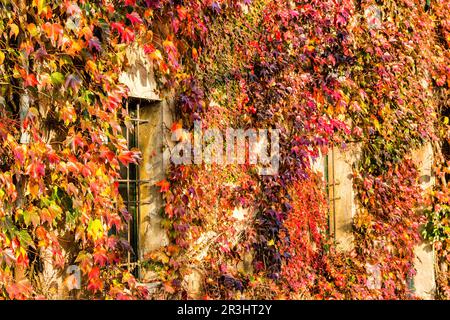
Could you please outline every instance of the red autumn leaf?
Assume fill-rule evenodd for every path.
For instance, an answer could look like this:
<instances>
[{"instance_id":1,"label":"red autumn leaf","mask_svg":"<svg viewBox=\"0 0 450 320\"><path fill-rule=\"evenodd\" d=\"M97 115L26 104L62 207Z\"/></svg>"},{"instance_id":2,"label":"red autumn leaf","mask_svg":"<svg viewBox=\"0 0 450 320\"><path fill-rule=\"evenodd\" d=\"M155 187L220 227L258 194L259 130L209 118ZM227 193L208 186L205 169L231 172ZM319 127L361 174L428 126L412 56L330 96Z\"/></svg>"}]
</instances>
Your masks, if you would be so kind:
<instances>
[{"instance_id":1,"label":"red autumn leaf","mask_svg":"<svg viewBox=\"0 0 450 320\"><path fill-rule=\"evenodd\" d=\"M133 297L127 294L126 294L119 292L115 298L117 300L132 300L133 298Z\"/></svg>"},{"instance_id":2,"label":"red autumn leaf","mask_svg":"<svg viewBox=\"0 0 450 320\"><path fill-rule=\"evenodd\" d=\"M135 163L136 164L140 158L140 157L139 153L132 151L124 151L118 155L118 158L121 163L126 166L131 163Z\"/></svg>"},{"instance_id":3,"label":"red autumn leaf","mask_svg":"<svg viewBox=\"0 0 450 320\"><path fill-rule=\"evenodd\" d=\"M82 165L82 167L81 172L84 177L88 177L92 174L92 170L91 170L90 166L86 165Z\"/></svg>"},{"instance_id":4,"label":"red autumn leaf","mask_svg":"<svg viewBox=\"0 0 450 320\"><path fill-rule=\"evenodd\" d=\"M18 256L16 261L17 265L19 265L23 267L27 267L29 264L29 259L27 254L25 253L27 252L20 252Z\"/></svg>"},{"instance_id":5,"label":"red autumn leaf","mask_svg":"<svg viewBox=\"0 0 450 320\"><path fill-rule=\"evenodd\" d=\"M109 227L111 228L114 226L116 230L121 230L122 228L122 222L120 216L116 214L115 214L107 217L107 222Z\"/></svg>"},{"instance_id":6,"label":"red autumn leaf","mask_svg":"<svg viewBox=\"0 0 450 320\"><path fill-rule=\"evenodd\" d=\"M103 289L103 283L101 279L97 278L93 278L89 280L88 286L87 288L94 293Z\"/></svg>"},{"instance_id":7,"label":"red autumn leaf","mask_svg":"<svg viewBox=\"0 0 450 320\"><path fill-rule=\"evenodd\" d=\"M10 299L26 299L32 291L32 287L28 279L23 279L18 282L8 285L6 285L6 290L8 294Z\"/></svg>"},{"instance_id":8,"label":"red autumn leaf","mask_svg":"<svg viewBox=\"0 0 450 320\"><path fill-rule=\"evenodd\" d=\"M60 158L56 153L56 152L52 150L52 151L47 154L47 157L50 163L52 164L56 164L60 162Z\"/></svg>"},{"instance_id":9,"label":"red autumn leaf","mask_svg":"<svg viewBox=\"0 0 450 320\"><path fill-rule=\"evenodd\" d=\"M105 266L108 261L108 259L105 248L96 248L93 255L94 263L101 266Z\"/></svg>"},{"instance_id":10,"label":"red autumn leaf","mask_svg":"<svg viewBox=\"0 0 450 320\"><path fill-rule=\"evenodd\" d=\"M111 29L116 30L117 30L120 35L122 35L122 34L124 30L124 26L123 22L114 22L112 23L111 24Z\"/></svg>"},{"instance_id":11,"label":"red autumn leaf","mask_svg":"<svg viewBox=\"0 0 450 320\"><path fill-rule=\"evenodd\" d=\"M126 15L126 16L130 21L133 25L140 24L142 24L143 21L142 20L138 13L137 14L134 10L132 13Z\"/></svg>"},{"instance_id":12,"label":"red autumn leaf","mask_svg":"<svg viewBox=\"0 0 450 320\"><path fill-rule=\"evenodd\" d=\"M14 156L17 161L22 165L23 165L24 161L24 150L22 145L18 145L14 150Z\"/></svg>"},{"instance_id":13,"label":"red autumn leaf","mask_svg":"<svg viewBox=\"0 0 450 320\"><path fill-rule=\"evenodd\" d=\"M24 78L24 86L27 87L34 87L39 83L36 78L34 74L27 74Z\"/></svg>"},{"instance_id":14,"label":"red autumn leaf","mask_svg":"<svg viewBox=\"0 0 450 320\"><path fill-rule=\"evenodd\" d=\"M172 218L173 216L173 206L169 203L167 203L165 207L165 212L168 216L168 217Z\"/></svg>"},{"instance_id":15,"label":"red autumn leaf","mask_svg":"<svg viewBox=\"0 0 450 320\"><path fill-rule=\"evenodd\" d=\"M169 182L164 179L165 180L162 180L156 183L155 185L160 187L160 192L167 192L169 190L170 184Z\"/></svg>"},{"instance_id":16,"label":"red autumn leaf","mask_svg":"<svg viewBox=\"0 0 450 320\"><path fill-rule=\"evenodd\" d=\"M180 122L173 122L173 123L171 127L171 131L174 132L180 129L182 129L182 123Z\"/></svg>"},{"instance_id":17,"label":"red autumn leaf","mask_svg":"<svg viewBox=\"0 0 450 320\"><path fill-rule=\"evenodd\" d=\"M113 95L109 95L111 96L108 96L108 100L107 102L108 108L111 112L112 111L116 110L119 105L120 107L121 102L121 98Z\"/></svg>"},{"instance_id":18,"label":"red autumn leaf","mask_svg":"<svg viewBox=\"0 0 450 320\"><path fill-rule=\"evenodd\" d=\"M27 171L31 178L36 179L37 179L44 176L45 174L45 165L41 162L37 160L35 160L28 166Z\"/></svg>"},{"instance_id":19,"label":"red autumn leaf","mask_svg":"<svg viewBox=\"0 0 450 320\"><path fill-rule=\"evenodd\" d=\"M100 271L99 267L95 266L96 267L93 267L90 271L88 275L89 279L92 279L99 278L100 274Z\"/></svg>"},{"instance_id":20,"label":"red autumn leaf","mask_svg":"<svg viewBox=\"0 0 450 320\"><path fill-rule=\"evenodd\" d=\"M110 162L114 160L115 156L114 152L110 150L107 146L102 145L100 148L100 157Z\"/></svg>"},{"instance_id":21,"label":"red autumn leaf","mask_svg":"<svg viewBox=\"0 0 450 320\"><path fill-rule=\"evenodd\" d=\"M150 54L154 52L155 52L156 48L151 44L145 44L143 47L144 53L146 54Z\"/></svg>"},{"instance_id":22,"label":"red autumn leaf","mask_svg":"<svg viewBox=\"0 0 450 320\"><path fill-rule=\"evenodd\" d=\"M38 239L42 240L47 238L47 232L43 227L39 226L36 230L36 234Z\"/></svg>"},{"instance_id":23,"label":"red autumn leaf","mask_svg":"<svg viewBox=\"0 0 450 320\"><path fill-rule=\"evenodd\" d=\"M73 137L73 146L75 151L77 148L78 147L83 148L85 146L85 142L80 132Z\"/></svg>"},{"instance_id":24,"label":"red autumn leaf","mask_svg":"<svg viewBox=\"0 0 450 320\"><path fill-rule=\"evenodd\" d=\"M176 11L177 9L178 17L179 17L181 21L185 19L187 15L187 9L185 7L181 6L177 6Z\"/></svg>"},{"instance_id":25,"label":"red autumn leaf","mask_svg":"<svg viewBox=\"0 0 450 320\"><path fill-rule=\"evenodd\" d=\"M135 37L135 34L132 29L131 29L127 27L127 28L124 29L122 33L122 41L126 43L130 43L130 42L134 41Z\"/></svg>"},{"instance_id":26,"label":"red autumn leaf","mask_svg":"<svg viewBox=\"0 0 450 320\"><path fill-rule=\"evenodd\" d=\"M89 188L91 192L94 196L97 196L99 194L101 186L100 188L100 185L95 181L89 183Z\"/></svg>"}]
</instances>

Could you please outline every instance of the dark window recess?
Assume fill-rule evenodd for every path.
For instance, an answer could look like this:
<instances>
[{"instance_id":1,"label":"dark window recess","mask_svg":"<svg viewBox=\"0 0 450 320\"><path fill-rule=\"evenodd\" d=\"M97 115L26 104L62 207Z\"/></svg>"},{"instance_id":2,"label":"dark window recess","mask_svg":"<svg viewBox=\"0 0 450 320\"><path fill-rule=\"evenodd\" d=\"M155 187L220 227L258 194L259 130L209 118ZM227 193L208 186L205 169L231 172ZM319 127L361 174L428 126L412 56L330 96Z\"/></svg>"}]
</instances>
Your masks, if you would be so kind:
<instances>
[{"instance_id":1,"label":"dark window recess","mask_svg":"<svg viewBox=\"0 0 450 320\"><path fill-rule=\"evenodd\" d=\"M450 138L447 137L443 139L442 146L442 153L445 161L450 161ZM443 110L442 115L444 117L450 118L450 107ZM446 173L445 175L445 179L447 183L450 181L450 173Z\"/></svg>"},{"instance_id":2,"label":"dark window recess","mask_svg":"<svg viewBox=\"0 0 450 320\"><path fill-rule=\"evenodd\" d=\"M139 230L138 225L140 218L140 211L141 205L146 204L141 201L141 190L140 186L144 183L149 183L149 181L144 181L140 179L139 165L133 164L126 166L121 165L120 170L119 191L127 208L128 213L131 217L127 232L123 235L131 245L132 251L127 254L127 263L134 272L137 277L138 268L136 268L138 261ZM131 98L126 102L126 109L130 119L128 123L122 125L122 133L128 142L128 149L138 148L142 145L140 139L140 127L149 121L141 118L141 109L152 105L152 102L143 99Z\"/></svg>"}]
</instances>

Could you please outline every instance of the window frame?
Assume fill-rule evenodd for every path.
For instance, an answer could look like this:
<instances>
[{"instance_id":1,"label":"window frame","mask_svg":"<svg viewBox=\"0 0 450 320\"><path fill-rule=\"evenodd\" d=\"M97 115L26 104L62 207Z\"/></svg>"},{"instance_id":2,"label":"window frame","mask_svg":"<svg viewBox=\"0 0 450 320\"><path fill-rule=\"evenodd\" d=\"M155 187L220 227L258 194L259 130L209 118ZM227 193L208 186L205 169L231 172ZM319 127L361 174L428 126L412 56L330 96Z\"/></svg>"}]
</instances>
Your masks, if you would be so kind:
<instances>
[{"instance_id":1,"label":"window frame","mask_svg":"<svg viewBox=\"0 0 450 320\"><path fill-rule=\"evenodd\" d=\"M136 277L140 278L140 270L139 266L140 262L139 254L140 246L140 241L139 232L141 217L141 206L151 204L151 201L142 201L141 189L142 185L147 184L152 185L155 181L141 179L140 174L140 168L144 164L141 158L141 162L137 164L130 164L126 166L121 165L121 177L117 180L119 184L119 191L122 197L123 202L126 207L128 213L131 214L131 219L128 223L127 230L126 239L132 248L132 252L128 250L125 264L130 267ZM148 124L150 120L141 118L141 108L151 108L160 103L160 101L136 97L129 97L125 103L125 110L129 117L129 126L122 122L122 134L126 140L129 149L135 148L139 149L140 143L140 126L144 124ZM124 195L120 190L122 185L126 191ZM122 170L126 171L126 175L124 178ZM132 174L134 169L134 175Z\"/></svg>"}]
</instances>

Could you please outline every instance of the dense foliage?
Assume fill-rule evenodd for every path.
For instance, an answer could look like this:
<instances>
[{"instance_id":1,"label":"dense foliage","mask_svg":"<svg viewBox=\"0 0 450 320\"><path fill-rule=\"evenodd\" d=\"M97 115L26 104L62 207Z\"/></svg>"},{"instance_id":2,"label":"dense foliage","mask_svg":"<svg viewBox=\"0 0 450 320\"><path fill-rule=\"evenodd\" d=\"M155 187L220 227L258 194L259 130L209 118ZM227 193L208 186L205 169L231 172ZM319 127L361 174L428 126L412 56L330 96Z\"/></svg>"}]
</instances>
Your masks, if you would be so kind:
<instances>
[{"instance_id":1,"label":"dense foliage","mask_svg":"<svg viewBox=\"0 0 450 320\"><path fill-rule=\"evenodd\" d=\"M139 150L128 150L120 125L129 118L123 106L128 91L117 79L127 65L125 50L132 42L141 46L152 63L161 95L173 98L179 123L188 130L200 118L205 128L275 128L280 130L280 170L276 176L260 176L254 165L208 165L172 166L160 186L165 200L164 222L172 243L150 254L145 264L157 271L165 297L188 297L184 279L193 271L203 274L205 298L411 298L408 281L414 273L414 247L420 240L420 226L429 218L423 235L435 242L439 262L449 260L449 199L446 178L450 168L443 144L448 140L448 102L450 82L450 1L442 0L429 2L415 0L385 1L318 0L304 1L230 0L226 1L110 0L86 1L2 0L0 6L0 143L0 290L4 298L50 297L41 275L47 270L62 270L70 264L81 265L83 280L79 297L118 298L144 298L148 293L121 264L121 258L129 247L120 235L130 219L117 190L120 164L126 165L139 161ZM326 189L321 174L311 169L311 162L333 145L344 149L347 144L359 144L362 153L354 168L354 188L359 208L354 220L354 249L349 252L337 251L328 230ZM429 141L433 144L436 158L434 190L421 190L418 171L409 153ZM439 282L439 295L445 299L450 294L448 273L443 266ZM371 286L367 263L380 266L381 286Z\"/></svg>"}]
</instances>

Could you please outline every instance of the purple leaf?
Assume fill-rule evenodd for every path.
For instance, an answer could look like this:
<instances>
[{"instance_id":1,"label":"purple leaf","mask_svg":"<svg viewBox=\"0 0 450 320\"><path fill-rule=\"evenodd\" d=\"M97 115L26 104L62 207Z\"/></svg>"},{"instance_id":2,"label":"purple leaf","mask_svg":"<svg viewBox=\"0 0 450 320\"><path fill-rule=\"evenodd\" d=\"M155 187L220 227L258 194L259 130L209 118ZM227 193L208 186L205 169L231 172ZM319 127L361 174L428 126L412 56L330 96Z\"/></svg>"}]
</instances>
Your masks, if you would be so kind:
<instances>
[{"instance_id":1,"label":"purple leaf","mask_svg":"<svg viewBox=\"0 0 450 320\"><path fill-rule=\"evenodd\" d=\"M101 45L99 39L97 37L93 36L89 41L88 45L91 50L94 48L99 52L101 51Z\"/></svg>"}]
</instances>

